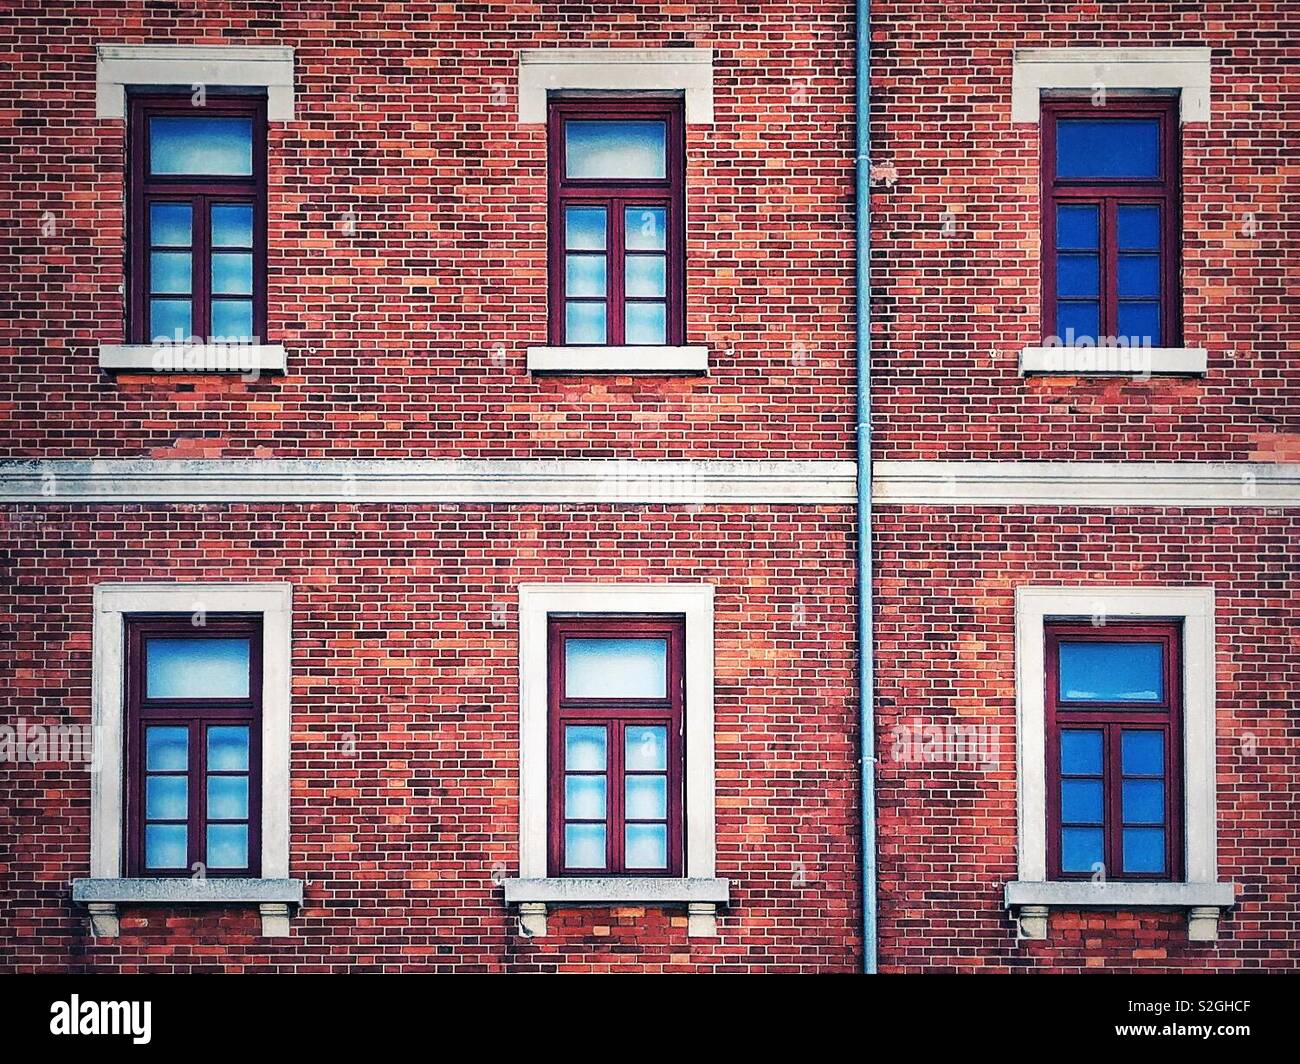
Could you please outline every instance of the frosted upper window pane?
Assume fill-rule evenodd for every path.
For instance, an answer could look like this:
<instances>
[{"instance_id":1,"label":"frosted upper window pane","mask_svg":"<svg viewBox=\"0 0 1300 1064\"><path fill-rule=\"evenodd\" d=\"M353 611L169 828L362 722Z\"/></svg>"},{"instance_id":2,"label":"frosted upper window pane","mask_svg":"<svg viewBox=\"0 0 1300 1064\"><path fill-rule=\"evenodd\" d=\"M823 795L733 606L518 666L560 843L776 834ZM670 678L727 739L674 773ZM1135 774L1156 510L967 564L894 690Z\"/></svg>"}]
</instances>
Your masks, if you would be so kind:
<instances>
[{"instance_id":1,"label":"frosted upper window pane","mask_svg":"<svg viewBox=\"0 0 1300 1064\"><path fill-rule=\"evenodd\" d=\"M246 638L149 638L146 649L146 696L152 698L246 698L249 694L249 674L250 640Z\"/></svg>"},{"instance_id":2,"label":"frosted upper window pane","mask_svg":"<svg viewBox=\"0 0 1300 1064\"><path fill-rule=\"evenodd\" d=\"M565 641L566 697L661 698L667 695L667 640L662 638L570 638Z\"/></svg>"}]
</instances>

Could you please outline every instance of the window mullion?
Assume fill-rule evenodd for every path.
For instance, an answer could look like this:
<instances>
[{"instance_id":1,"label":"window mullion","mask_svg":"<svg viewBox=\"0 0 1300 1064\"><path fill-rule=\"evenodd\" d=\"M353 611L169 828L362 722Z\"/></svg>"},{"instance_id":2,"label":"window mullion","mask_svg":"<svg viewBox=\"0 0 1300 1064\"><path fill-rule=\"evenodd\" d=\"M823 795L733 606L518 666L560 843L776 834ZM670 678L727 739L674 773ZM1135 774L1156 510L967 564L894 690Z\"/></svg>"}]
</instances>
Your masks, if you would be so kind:
<instances>
[{"instance_id":1,"label":"window mullion","mask_svg":"<svg viewBox=\"0 0 1300 1064\"><path fill-rule=\"evenodd\" d=\"M626 200L620 197L610 198L609 216L607 223L607 235L609 250L609 261L607 271L607 312L609 320L608 342L615 346L623 345L625 341L625 283L624 279L626 239L625 226Z\"/></svg>"},{"instance_id":2,"label":"window mullion","mask_svg":"<svg viewBox=\"0 0 1300 1064\"><path fill-rule=\"evenodd\" d=\"M626 720L614 717L610 722L609 761L609 782L607 790L607 842L609 857L609 867L612 872L622 874L626 871L624 842L625 822L624 796L625 788L625 765L624 752Z\"/></svg>"}]
</instances>

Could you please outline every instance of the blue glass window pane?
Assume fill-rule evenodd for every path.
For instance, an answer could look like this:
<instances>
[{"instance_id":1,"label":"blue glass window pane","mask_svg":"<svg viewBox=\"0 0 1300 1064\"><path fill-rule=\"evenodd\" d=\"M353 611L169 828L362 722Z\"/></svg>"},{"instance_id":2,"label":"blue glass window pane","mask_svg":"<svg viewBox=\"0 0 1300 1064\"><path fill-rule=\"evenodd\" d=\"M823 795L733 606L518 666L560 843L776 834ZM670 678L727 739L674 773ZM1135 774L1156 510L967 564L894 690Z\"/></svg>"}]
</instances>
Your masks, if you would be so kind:
<instances>
[{"instance_id":1,"label":"blue glass window pane","mask_svg":"<svg viewBox=\"0 0 1300 1064\"><path fill-rule=\"evenodd\" d=\"M1095 343L1099 330L1099 304L1095 302L1057 302L1057 333L1061 342L1068 346L1083 342Z\"/></svg>"},{"instance_id":2,"label":"blue glass window pane","mask_svg":"<svg viewBox=\"0 0 1300 1064\"><path fill-rule=\"evenodd\" d=\"M1068 827L1061 830L1062 870L1066 872L1089 872L1094 870L1094 866L1103 863L1103 830L1099 828L1086 828Z\"/></svg>"},{"instance_id":3,"label":"blue glass window pane","mask_svg":"<svg viewBox=\"0 0 1300 1064\"><path fill-rule=\"evenodd\" d=\"M1061 781L1061 819L1063 823L1078 824L1101 824L1103 820L1103 803L1102 784L1100 780L1079 780L1067 779Z\"/></svg>"},{"instance_id":4,"label":"blue glass window pane","mask_svg":"<svg viewBox=\"0 0 1300 1064\"><path fill-rule=\"evenodd\" d=\"M565 669L565 688L567 697L626 697L663 698L667 691L667 640L660 638L567 638L564 645Z\"/></svg>"},{"instance_id":5,"label":"blue glass window pane","mask_svg":"<svg viewBox=\"0 0 1300 1064\"><path fill-rule=\"evenodd\" d=\"M213 247L231 247L252 248L253 210L251 205L231 204L218 204L211 207L211 243Z\"/></svg>"},{"instance_id":6,"label":"blue glass window pane","mask_svg":"<svg viewBox=\"0 0 1300 1064\"><path fill-rule=\"evenodd\" d=\"M1069 254L1061 253L1057 260L1057 294L1062 297L1096 297L1099 293L1099 256L1089 254Z\"/></svg>"},{"instance_id":7,"label":"blue glass window pane","mask_svg":"<svg viewBox=\"0 0 1300 1064\"><path fill-rule=\"evenodd\" d=\"M1125 873L1163 873L1165 869L1165 831L1161 828L1124 828L1122 835L1122 856Z\"/></svg>"},{"instance_id":8,"label":"blue glass window pane","mask_svg":"<svg viewBox=\"0 0 1300 1064\"><path fill-rule=\"evenodd\" d=\"M1121 739L1121 770L1124 775L1164 775L1164 741L1162 732L1150 730L1124 730Z\"/></svg>"},{"instance_id":9,"label":"blue glass window pane","mask_svg":"<svg viewBox=\"0 0 1300 1064\"><path fill-rule=\"evenodd\" d=\"M223 299L212 301L212 339L236 342L253 339L252 300L235 300Z\"/></svg>"},{"instance_id":10,"label":"blue glass window pane","mask_svg":"<svg viewBox=\"0 0 1300 1064\"><path fill-rule=\"evenodd\" d=\"M192 209L190 204L158 202L150 204L150 244L156 246L190 247L192 243Z\"/></svg>"},{"instance_id":11,"label":"blue glass window pane","mask_svg":"<svg viewBox=\"0 0 1300 1064\"><path fill-rule=\"evenodd\" d=\"M187 777L182 775L174 776L147 776L146 781L146 818L152 820L185 820L188 814L188 798Z\"/></svg>"},{"instance_id":12,"label":"blue glass window pane","mask_svg":"<svg viewBox=\"0 0 1300 1064\"><path fill-rule=\"evenodd\" d=\"M1118 205L1117 212L1118 244L1120 250L1151 249L1158 249L1160 245L1160 207L1155 205Z\"/></svg>"},{"instance_id":13,"label":"blue glass window pane","mask_svg":"<svg viewBox=\"0 0 1300 1064\"><path fill-rule=\"evenodd\" d=\"M625 274L625 295L632 297L664 297L666 293L666 259L661 255L651 255L639 254L627 256Z\"/></svg>"},{"instance_id":14,"label":"blue glass window pane","mask_svg":"<svg viewBox=\"0 0 1300 1064\"><path fill-rule=\"evenodd\" d=\"M1164 800L1164 783L1160 780L1124 780L1122 787L1122 816L1125 824L1163 824L1165 811Z\"/></svg>"},{"instance_id":15,"label":"blue glass window pane","mask_svg":"<svg viewBox=\"0 0 1300 1064\"><path fill-rule=\"evenodd\" d=\"M185 771L188 767L188 729L184 727L154 726L146 729L146 760L145 767L147 771Z\"/></svg>"},{"instance_id":16,"label":"blue glass window pane","mask_svg":"<svg viewBox=\"0 0 1300 1064\"><path fill-rule=\"evenodd\" d=\"M625 768L629 771L662 771L667 769L667 730L663 725L635 726L629 725L625 732Z\"/></svg>"},{"instance_id":17,"label":"blue glass window pane","mask_svg":"<svg viewBox=\"0 0 1300 1064\"><path fill-rule=\"evenodd\" d=\"M192 329L191 301L187 299L150 299L150 328L149 332L151 341L185 342L190 338Z\"/></svg>"},{"instance_id":18,"label":"blue glass window pane","mask_svg":"<svg viewBox=\"0 0 1300 1064\"><path fill-rule=\"evenodd\" d=\"M212 254L212 292L219 295L230 294L234 295L251 294L252 290L253 258L251 254L226 252Z\"/></svg>"},{"instance_id":19,"label":"blue glass window pane","mask_svg":"<svg viewBox=\"0 0 1300 1064\"><path fill-rule=\"evenodd\" d=\"M1061 773L1072 775L1100 775L1102 771L1102 733L1097 730L1067 730L1060 733L1061 753Z\"/></svg>"},{"instance_id":20,"label":"blue glass window pane","mask_svg":"<svg viewBox=\"0 0 1300 1064\"><path fill-rule=\"evenodd\" d=\"M1163 643L1088 641L1090 642L1063 642L1059 644L1059 689L1061 698L1070 701L1094 701L1109 702L1154 701L1163 698Z\"/></svg>"},{"instance_id":21,"label":"blue glass window pane","mask_svg":"<svg viewBox=\"0 0 1300 1064\"><path fill-rule=\"evenodd\" d=\"M1088 119L1062 118L1057 123L1057 176L1065 178L1094 178L1157 177L1159 173L1159 122L1154 119Z\"/></svg>"},{"instance_id":22,"label":"blue glass window pane","mask_svg":"<svg viewBox=\"0 0 1300 1064\"><path fill-rule=\"evenodd\" d=\"M666 123L656 120L566 120L565 125L566 176L572 178L663 178L666 173Z\"/></svg>"},{"instance_id":23,"label":"blue glass window pane","mask_svg":"<svg viewBox=\"0 0 1300 1064\"><path fill-rule=\"evenodd\" d=\"M606 250L606 210L602 207L567 207L565 213L566 247L571 250Z\"/></svg>"},{"instance_id":24,"label":"blue glass window pane","mask_svg":"<svg viewBox=\"0 0 1300 1064\"><path fill-rule=\"evenodd\" d=\"M1120 302L1118 309L1118 337L1132 345L1143 345L1158 346L1160 342L1160 306L1158 302Z\"/></svg>"},{"instance_id":25,"label":"blue glass window pane","mask_svg":"<svg viewBox=\"0 0 1300 1064\"><path fill-rule=\"evenodd\" d=\"M658 345L666 343L666 306L662 303L628 303L625 308L625 343L632 345Z\"/></svg>"},{"instance_id":26,"label":"blue glass window pane","mask_svg":"<svg viewBox=\"0 0 1300 1064\"><path fill-rule=\"evenodd\" d=\"M169 294L187 294L191 292L192 284L191 255L187 252L155 252L150 254L150 283L152 293Z\"/></svg>"},{"instance_id":27,"label":"blue glass window pane","mask_svg":"<svg viewBox=\"0 0 1300 1064\"><path fill-rule=\"evenodd\" d=\"M187 867L187 826L182 824L146 824L145 829L145 864L149 869L183 869Z\"/></svg>"},{"instance_id":28,"label":"blue glass window pane","mask_svg":"<svg viewBox=\"0 0 1300 1064\"><path fill-rule=\"evenodd\" d=\"M1099 208L1095 205L1060 205L1057 209L1057 230L1056 235L1057 247L1063 249L1095 249L1099 247Z\"/></svg>"},{"instance_id":29,"label":"blue glass window pane","mask_svg":"<svg viewBox=\"0 0 1300 1064\"><path fill-rule=\"evenodd\" d=\"M667 237L666 224L666 208L658 207L626 207L625 212L625 246L628 251L665 250Z\"/></svg>"},{"instance_id":30,"label":"blue glass window pane","mask_svg":"<svg viewBox=\"0 0 1300 1064\"><path fill-rule=\"evenodd\" d=\"M210 776L207 781L207 815L212 820L231 820L248 819L248 776Z\"/></svg>"},{"instance_id":31,"label":"blue glass window pane","mask_svg":"<svg viewBox=\"0 0 1300 1064\"><path fill-rule=\"evenodd\" d=\"M654 869L667 867L667 825L628 824L625 827L625 864L630 869Z\"/></svg>"},{"instance_id":32,"label":"blue glass window pane","mask_svg":"<svg viewBox=\"0 0 1300 1064\"><path fill-rule=\"evenodd\" d=\"M213 772L240 771L247 771L249 767L249 728L245 725L231 726L209 726L207 733L207 768Z\"/></svg>"},{"instance_id":33,"label":"blue glass window pane","mask_svg":"<svg viewBox=\"0 0 1300 1064\"><path fill-rule=\"evenodd\" d=\"M602 726L570 725L565 727L565 768L570 771L603 771L606 766L606 729Z\"/></svg>"},{"instance_id":34,"label":"blue glass window pane","mask_svg":"<svg viewBox=\"0 0 1300 1064\"><path fill-rule=\"evenodd\" d=\"M606 340L606 310L604 302L571 302L566 303L565 332L566 342L572 344L603 344Z\"/></svg>"},{"instance_id":35,"label":"blue glass window pane","mask_svg":"<svg viewBox=\"0 0 1300 1064\"><path fill-rule=\"evenodd\" d=\"M565 818L579 820L604 819L606 812L606 779L605 775L581 776L570 776L565 778Z\"/></svg>"},{"instance_id":36,"label":"blue glass window pane","mask_svg":"<svg viewBox=\"0 0 1300 1064\"><path fill-rule=\"evenodd\" d=\"M204 116L179 117L153 117L149 119L149 148L151 173L163 175L183 174L204 175L252 175L252 122L251 118Z\"/></svg>"},{"instance_id":37,"label":"blue glass window pane","mask_svg":"<svg viewBox=\"0 0 1300 1064\"><path fill-rule=\"evenodd\" d=\"M1160 261L1158 255L1145 255L1121 254L1118 260L1118 293L1120 297L1136 297L1145 296L1158 298L1160 291Z\"/></svg>"},{"instance_id":38,"label":"blue glass window pane","mask_svg":"<svg viewBox=\"0 0 1300 1064\"><path fill-rule=\"evenodd\" d=\"M248 866L248 826L241 824L209 824L207 828L207 841L206 864L209 868L243 868Z\"/></svg>"},{"instance_id":39,"label":"blue glass window pane","mask_svg":"<svg viewBox=\"0 0 1300 1064\"><path fill-rule=\"evenodd\" d=\"M565 824L565 866L570 869L593 868L597 869L605 867L606 829L604 824Z\"/></svg>"},{"instance_id":40,"label":"blue glass window pane","mask_svg":"<svg viewBox=\"0 0 1300 1064\"><path fill-rule=\"evenodd\" d=\"M247 698L249 693L250 640L246 638L148 638L146 642L146 695L151 698Z\"/></svg>"},{"instance_id":41,"label":"blue glass window pane","mask_svg":"<svg viewBox=\"0 0 1300 1064\"><path fill-rule=\"evenodd\" d=\"M566 295L575 297L588 296L604 296L606 292L606 259L604 255L586 254L566 255Z\"/></svg>"},{"instance_id":42,"label":"blue glass window pane","mask_svg":"<svg viewBox=\"0 0 1300 1064\"><path fill-rule=\"evenodd\" d=\"M665 776L630 776L626 778L625 803L625 816L629 819L667 819L667 782Z\"/></svg>"}]
</instances>

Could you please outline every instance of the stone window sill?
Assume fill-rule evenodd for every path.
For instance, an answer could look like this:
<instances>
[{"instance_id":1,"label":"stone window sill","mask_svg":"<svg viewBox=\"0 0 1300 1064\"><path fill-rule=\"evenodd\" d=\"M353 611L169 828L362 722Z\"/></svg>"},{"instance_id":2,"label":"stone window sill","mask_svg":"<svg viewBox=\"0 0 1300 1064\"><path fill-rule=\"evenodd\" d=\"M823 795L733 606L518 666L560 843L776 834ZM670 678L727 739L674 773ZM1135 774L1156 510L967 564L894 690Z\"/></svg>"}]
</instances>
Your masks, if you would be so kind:
<instances>
[{"instance_id":1,"label":"stone window sill","mask_svg":"<svg viewBox=\"0 0 1300 1064\"><path fill-rule=\"evenodd\" d=\"M688 914L688 937L716 937L716 915L718 907L729 902L729 880L711 878L592 877L576 878L508 879L504 881L506 904L518 906L522 933L529 937L546 936L546 916L549 909L585 906L625 905L640 906L686 906Z\"/></svg>"},{"instance_id":2,"label":"stone window sill","mask_svg":"<svg viewBox=\"0 0 1300 1064\"><path fill-rule=\"evenodd\" d=\"M1003 903L1015 914L1019 927L1019 938L1046 940L1050 910L1107 909L1147 910L1152 909L1181 909L1187 912L1189 941L1214 942L1218 936L1218 921L1223 912L1235 903L1235 887L1233 883L1109 882L1048 882L1014 881L1006 884Z\"/></svg>"},{"instance_id":3,"label":"stone window sill","mask_svg":"<svg viewBox=\"0 0 1300 1064\"><path fill-rule=\"evenodd\" d=\"M284 373L287 367L287 358L284 346L261 344L195 344L186 345L156 344L100 345L98 352L99 369L113 372L132 371L151 373L175 373L198 374L213 373L246 374L265 372Z\"/></svg>"},{"instance_id":4,"label":"stone window sill","mask_svg":"<svg viewBox=\"0 0 1300 1064\"><path fill-rule=\"evenodd\" d=\"M527 365L530 372L576 374L599 373L617 373L638 375L661 374L689 375L706 373L708 369L708 348L701 345L686 346L606 346L602 347L562 346L531 347L527 349Z\"/></svg>"},{"instance_id":5,"label":"stone window sill","mask_svg":"<svg viewBox=\"0 0 1300 1064\"><path fill-rule=\"evenodd\" d=\"M177 878L91 878L74 880L72 884L72 900L87 907L95 937L117 937L119 933L119 906L152 905L186 905L259 906L263 937L286 937L292 909L301 906L303 898L303 881L295 879L210 878L205 879Z\"/></svg>"},{"instance_id":6,"label":"stone window sill","mask_svg":"<svg viewBox=\"0 0 1300 1064\"><path fill-rule=\"evenodd\" d=\"M1201 376L1207 374L1207 353L1206 349L1131 347L1053 347L1027 347L1020 352L1019 371L1021 376L1042 375L1097 377L1104 376L1132 377L1141 379L1155 375Z\"/></svg>"}]
</instances>

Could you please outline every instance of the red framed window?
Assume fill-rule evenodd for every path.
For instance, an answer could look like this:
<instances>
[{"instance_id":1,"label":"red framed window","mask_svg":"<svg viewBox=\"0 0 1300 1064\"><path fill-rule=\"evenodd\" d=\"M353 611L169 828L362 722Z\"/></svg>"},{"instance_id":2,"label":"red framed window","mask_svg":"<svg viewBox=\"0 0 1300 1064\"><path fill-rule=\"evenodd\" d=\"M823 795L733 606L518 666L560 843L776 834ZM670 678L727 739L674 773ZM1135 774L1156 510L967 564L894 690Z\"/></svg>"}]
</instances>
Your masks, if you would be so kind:
<instances>
[{"instance_id":1,"label":"red framed window","mask_svg":"<svg viewBox=\"0 0 1300 1064\"><path fill-rule=\"evenodd\" d=\"M210 876L256 876L260 874L260 761L262 646L260 617L208 615L202 628L193 626L188 615L134 615L126 618L126 793L124 833L128 876L188 876L201 867Z\"/></svg>"},{"instance_id":2,"label":"red framed window","mask_svg":"<svg viewBox=\"0 0 1300 1064\"><path fill-rule=\"evenodd\" d=\"M549 863L551 875L681 876L682 872L683 802L684 618L552 618L549 623Z\"/></svg>"},{"instance_id":3,"label":"red framed window","mask_svg":"<svg viewBox=\"0 0 1300 1064\"><path fill-rule=\"evenodd\" d=\"M1181 630L1177 622L1121 624L1052 623L1046 627L1046 702L1048 801L1048 856L1052 879L1176 880L1182 877L1182 743Z\"/></svg>"},{"instance_id":4,"label":"red framed window","mask_svg":"<svg viewBox=\"0 0 1300 1064\"><path fill-rule=\"evenodd\" d=\"M246 96L208 97L204 106L193 106L190 96L132 95L129 113L129 291L127 332L130 343L174 342L257 342L266 337L266 99Z\"/></svg>"},{"instance_id":5,"label":"red framed window","mask_svg":"<svg viewBox=\"0 0 1300 1064\"><path fill-rule=\"evenodd\" d=\"M685 225L684 121L680 100L560 100L549 102L549 299L550 342L557 345L680 345L684 343Z\"/></svg>"},{"instance_id":6,"label":"red framed window","mask_svg":"<svg viewBox=\"0 0 1300 1064\"><path fill-rule=\"evenodd\" d=\"M1170 98L1126 99L1095 106L1088 101L1044 101L1042 114L1043 248L1043 334L1069 347L1117 343L1129 346L1176 347L1180 338L1179 257L1179 158L1177 100Z\"/></svg>"}]
</instances>

